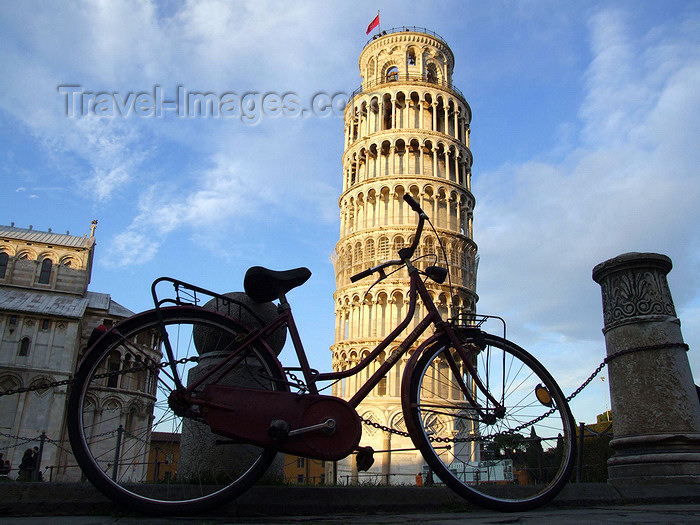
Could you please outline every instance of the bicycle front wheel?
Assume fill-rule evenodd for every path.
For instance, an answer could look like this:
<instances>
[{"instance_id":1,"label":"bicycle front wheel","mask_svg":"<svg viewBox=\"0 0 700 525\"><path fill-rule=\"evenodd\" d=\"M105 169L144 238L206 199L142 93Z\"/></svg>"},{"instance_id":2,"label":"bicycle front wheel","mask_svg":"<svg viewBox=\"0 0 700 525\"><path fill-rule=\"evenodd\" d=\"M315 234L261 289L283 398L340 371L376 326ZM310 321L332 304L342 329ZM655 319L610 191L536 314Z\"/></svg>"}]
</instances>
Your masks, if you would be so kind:
<instances>
[{"instance_id":1,"label":"bicycle front wheel","mask_svg":"<svg viewBox=\"0 0 700 525\"><path fill-rule=\"evenodd\" d=\"M477 342L468 340L463 343L471 362L473 374L451 345L439 345L426 350L411 373L408 399L404 399L405 420L414 443L420 450L427 464L424 474L436 483L443 483L461 496L487 508L503 511L529 510L544 504L554 498L568 481L575 459L575 425L566 399L550 374L535 358L518 346L502 338L486 334ZM499 410L477 385L477 378L503 409Z\"/></svg>"},{"instance_id":2,"label":"bicycle front wheel","mask_svg":"<svg viewBox=\"0 0 700 525\"><path fill-rule=\"evenodd\" d=\"M75 457L84 474L97 488L114 501L143 513L165 515L193 513L212 507L239 495L261 477L275 460L275 451L240 443L214 434L202 418L197 406L179 402L173 393L176 389L176 374L184 385L192 384L234 350L245 329L230 319L209 310L191 307L161 308L162 326L156 311L142 313L120 323L91 349L78 369L69 400L68 427L70 440ZM222 367L194 391L195 398L208 382L271 390L286 389L278 363L264 346L251 346L236 357L230 370ZM174 363L170 363L165 348L166 340L173 352Z\"/></svg>"}]
</instances>

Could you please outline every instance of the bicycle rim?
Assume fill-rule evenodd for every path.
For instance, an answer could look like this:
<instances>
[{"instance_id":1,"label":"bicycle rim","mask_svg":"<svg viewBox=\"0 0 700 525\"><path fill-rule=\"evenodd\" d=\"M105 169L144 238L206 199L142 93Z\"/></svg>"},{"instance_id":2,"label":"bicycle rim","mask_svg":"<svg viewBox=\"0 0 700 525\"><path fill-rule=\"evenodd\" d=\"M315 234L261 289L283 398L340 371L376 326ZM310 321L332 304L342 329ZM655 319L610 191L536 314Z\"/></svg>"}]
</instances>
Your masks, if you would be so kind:
<instances>
[{"instance_id":1,"label":"bicycle rim","mask_svg":"<svg viewBox=\"0 0 700 525\"><path fill-rule=\"evenodd\" d=\"M275 462L276 452L251 445L236 443L213 433L202 420L197 408L186 408L169 402L169 397L175 388L174 374L168 362L157 313L152 311L134 317L118 325L116 332L110 333L88 354L78 370L69 403L68 420L69 434L75 457L87 478L99 489L116 502L144 513L169 514L201 511L237 496L251 486ZM223 316L200 308L161 308L169 342L174 354L176 371L183 384L191 383L235 349L241 333L239 326ZM274 390L283 389L282 377L274 357L264 348L251 347L242 359L216 383Z\"/></svg>"},{"instance_id":2,"label":"bicycle rim","mask_svg":"<svg viewBox=\"0 0 700 525\"><path fill-rule=\"evenodd\" d=\"M504 511L528 510L544 504L556 496L569 479L575 456L575 425L566 399L551 376L538 361L520 347L501 338L485 334L484 347L479 351L475 345L465 344L479 379L497 401L505 407L505 414L497 414L493 403L477 388L473 377L452 346L430 349L419 359L412 375L407 420L416 445L421 451L427 463L425 475L436 483L443 483L462 496L484 507ZM475 410L469 398L475 399L482 413ZM465 386L469 395L465 395L459 385Z\"/></svg>"}]
</instances>

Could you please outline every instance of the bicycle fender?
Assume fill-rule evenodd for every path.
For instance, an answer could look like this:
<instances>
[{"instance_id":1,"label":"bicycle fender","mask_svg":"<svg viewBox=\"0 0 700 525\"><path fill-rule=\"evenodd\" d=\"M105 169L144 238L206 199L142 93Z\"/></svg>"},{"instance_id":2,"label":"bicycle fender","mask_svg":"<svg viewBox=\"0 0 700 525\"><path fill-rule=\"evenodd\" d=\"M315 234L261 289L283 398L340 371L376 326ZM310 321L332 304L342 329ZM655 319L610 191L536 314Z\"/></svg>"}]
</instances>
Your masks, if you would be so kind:
<instances>
[{"instance_id":1,"label":"bicycle fender","mask_svg":"<svg viewBox=\"0 0 700 525\"><path fill-rule=\"evenodd\" d=\"M402 398L408 398L409 392L410 378L417 362L421 356L426 350L435 346L443 346L449 343L448 334L440 333L431 336L425 341L413 352L406 365L403 372L401 386Z\"/></svg>"}]
</instances>

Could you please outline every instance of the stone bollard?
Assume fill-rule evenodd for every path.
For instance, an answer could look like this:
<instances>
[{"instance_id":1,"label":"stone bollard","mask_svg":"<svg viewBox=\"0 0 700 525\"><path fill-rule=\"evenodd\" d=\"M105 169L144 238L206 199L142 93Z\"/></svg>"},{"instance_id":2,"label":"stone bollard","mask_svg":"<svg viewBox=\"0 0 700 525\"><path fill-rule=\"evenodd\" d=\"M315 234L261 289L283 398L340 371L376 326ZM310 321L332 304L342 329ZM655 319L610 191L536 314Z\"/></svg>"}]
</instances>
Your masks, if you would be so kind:
<instances>
[{"instance_id":1,"label":"stone bollard","mask_svg":"<svg viewBox=\"0 0 700 525\"><path fill-rule=\"evenodd\" d=\"M616 453L608 460L609 483L622 487L634 484L700 483L700 407L687 356L688 347L684 343L666 277L672 266L671 260L664 255L652 253L627 253L599 264L593 270L593 279L601 286L604 317L604 332L608 359L618 353L608 363L609 383L614 421L612 447Z\"/></svg>"},{"instance_id":2,"label":"stone bollard","mask_svg":"<svg viewBox=\"0 0 700 525\"><path fill-rule=\"evenodd\" d=\"M260 448L251 445L237 444L221 445L222 437L211 432L208 425L189 419L183 419L178 476L184 480L210 478L214 479L249 468L253 460L259 456ZM196 327L193 331L193 340L200 357L197 365L189 370L187 384L191 385L213 367L225 359L236 346L233 339L225 336L215 328ZM232 317L249 326L258 327L261 321L266 324L277 317L277 307L270 303L256 304L242 292L231 292L223 295L235 301L229 304L220 300L213 299L203 306ZM261 368L259 361L250 357L246 362L246 369L233 370L217 382L223 385L233 385L251 388L260 388L254 379ZM281 482L284 476L284 456L280 453L261 479L267 482ZM265 340L279 356L286 338L286 328L280 328Z\"/></svg>"},{"instance_id":3,"label":"stone bollard","mask_svg":"<svg viewBox=\"0 0 700 525\"><path fill-rule=\"evenodd\" d=\"M182 425L178 476L184 480L196 480L209 477L215 479L241 473L249 468L261 453L261 449L252 445L238 444L221 445L217 443L226 439L211 432L207 424L184 418ZM226 354L207 352L199 359L199 363L188 372L188 385L193 383L224 358ZM261 481L270 483L282 481L284 474L284 455L278 454L275 460L262 477ZM239 386L256 387L247 372L228 376L218 384L230 384Z\"/></svg>"}]
</instances>

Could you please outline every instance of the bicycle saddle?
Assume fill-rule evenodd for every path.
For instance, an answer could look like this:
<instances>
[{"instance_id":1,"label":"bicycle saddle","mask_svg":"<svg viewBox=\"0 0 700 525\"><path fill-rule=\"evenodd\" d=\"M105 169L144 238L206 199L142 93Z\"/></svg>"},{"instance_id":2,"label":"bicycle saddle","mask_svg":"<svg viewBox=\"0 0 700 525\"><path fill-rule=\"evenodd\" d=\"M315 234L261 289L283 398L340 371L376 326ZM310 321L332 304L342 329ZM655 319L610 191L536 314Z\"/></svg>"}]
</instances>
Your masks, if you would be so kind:
<instances>
[{"instance_id":1,"label":"bicycle saddle","mask_svg":"<svg viewBox=\"0 0 700 525\"><path fill-rule=\"evenodd\" d=\"M308 280L311 275L311 271L307 268L303 267L284 271L278 271L272 270L259 266L255 266L248 269L244 278L244 288L247 295L254 301L258 303L263 303L272 301L281 297L292 289L301 285Z\"/></svg>"}]
</instances>

